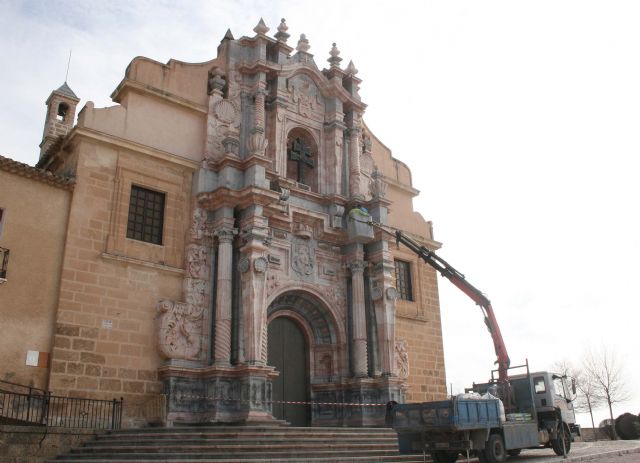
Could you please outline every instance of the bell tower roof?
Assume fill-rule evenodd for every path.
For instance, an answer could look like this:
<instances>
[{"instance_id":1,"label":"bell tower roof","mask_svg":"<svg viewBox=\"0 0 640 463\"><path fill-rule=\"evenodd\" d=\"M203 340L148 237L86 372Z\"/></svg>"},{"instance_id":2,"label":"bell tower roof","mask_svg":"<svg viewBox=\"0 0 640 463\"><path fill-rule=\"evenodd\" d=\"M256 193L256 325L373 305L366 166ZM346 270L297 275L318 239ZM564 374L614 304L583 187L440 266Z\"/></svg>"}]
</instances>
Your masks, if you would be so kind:
<instances>
[{"instance_id":1,"label":"bell tower roof","mask_svg":"<svg viewBox=\"0 0 640 463\"><path fill-rule=\"evenodd\" d=\"M77 96L70 87L69 87L67 82L65 81L59 88L54 91L70 98L75 99L79 101L79 99Z\"/></svg>"}]
</instances>

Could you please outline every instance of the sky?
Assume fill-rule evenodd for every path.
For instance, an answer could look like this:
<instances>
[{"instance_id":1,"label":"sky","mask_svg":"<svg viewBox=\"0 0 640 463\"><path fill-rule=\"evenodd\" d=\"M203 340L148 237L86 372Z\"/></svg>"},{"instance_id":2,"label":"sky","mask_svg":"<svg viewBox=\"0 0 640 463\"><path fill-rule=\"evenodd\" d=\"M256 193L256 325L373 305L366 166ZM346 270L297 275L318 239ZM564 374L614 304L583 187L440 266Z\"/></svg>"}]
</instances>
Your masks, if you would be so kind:
<instances>
[{"instance_id":1,"label":"sky","mask_svg":"<svg viewBox=\"0 0 640 463\"><path fill-rule=\"evenodd\" d=\"M365 124L413 171L413 186L421 191L413 207L433 223L435 237L444 246L437 252L491 299L513 365L528 361L532 370L550 369L559 360L579 364L587 349L615 351L624 365L625 380L632 399L614 408L614 417L624 412L640 413L640 371L636 357L640 350L639 302L636 289L640 256L640 185L637 180L640 139L640 1L539 0L501 1L247 1L16 1L0 0L0 48L3 56L0 154L34 165L37 160L48 94L64 82L72 49L67 82L84 104L91 99L98 107L113 105L108 97L123 77L127 65L138 54L163 62L173 59L200 63L215 57L217 45L229 27L236 38L251 35L261 16L274 35L281 18L286 18L292 47L305 32L319 68L326 67L332 42L336 42L345 66L352 59L362 81L360 94L367 106ZM446 280L439 279L447 384L455 392L488 378L496 357L479 309ZM607 415L605 408L596 411L596 424ZM589 424L586 415L578 416L582 425Z\"/></svg>"}]
</instances>

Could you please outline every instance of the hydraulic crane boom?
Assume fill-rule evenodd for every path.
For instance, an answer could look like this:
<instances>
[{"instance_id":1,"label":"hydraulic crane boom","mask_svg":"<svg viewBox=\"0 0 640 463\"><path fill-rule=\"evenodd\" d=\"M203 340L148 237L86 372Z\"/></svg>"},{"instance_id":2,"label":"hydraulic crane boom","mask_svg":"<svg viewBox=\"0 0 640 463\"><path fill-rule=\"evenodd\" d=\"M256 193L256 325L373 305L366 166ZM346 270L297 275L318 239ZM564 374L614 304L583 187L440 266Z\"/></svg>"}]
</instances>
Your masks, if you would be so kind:
<instances>
[{"instance_id":1,"label":"hydraulic crane boom","mask_svg":"<svg viewBox=\"0 0 640 463\"><path fill-rule=\"evenodd\" d=\"M403 244L414 252L428 264L449 280L464 293L480 306L483 312L485 323L491 335L497 357L498 373L498 381L503 383L508 381L508 370L510 361L502 335L489 299L485 295L466 280L465 276L433 252L413 240L407 236L400 230L395 230L396 241ZM374 225L389 233L385 228L378 224L374 223Z\"/></svg>"}]
</instances>

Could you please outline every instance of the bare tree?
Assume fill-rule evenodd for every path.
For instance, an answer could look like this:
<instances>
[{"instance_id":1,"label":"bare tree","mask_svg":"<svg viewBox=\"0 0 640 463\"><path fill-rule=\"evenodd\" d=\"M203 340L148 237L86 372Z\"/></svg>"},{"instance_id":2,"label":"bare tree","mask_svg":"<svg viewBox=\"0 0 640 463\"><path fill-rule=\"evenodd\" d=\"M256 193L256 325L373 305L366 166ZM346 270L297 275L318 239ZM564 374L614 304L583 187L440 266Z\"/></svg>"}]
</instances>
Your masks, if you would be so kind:
<instances>
[{"instance_id":1,"label":"bare tree","mask_svg":"<svg viewBox=\"0 0 640 463\"><path fill-rule=\"evenodd\" d=\"M612 423L614 421L612 408L613 404L624 402L629 400L630 396L625 382L624 371L624 365L617 353L603 346L599 352L594 352L590 349L587 353L584 359L583 365L585 373L591 380L593 389L592 392L592 397L597 398L602 401L607 403L609 410ZM618 439L614 427L613 431L614 439Z\"/></svg>"},{"instance_id":2,"label":"bare tree","mask_svg":"<svg viewBox=\"0 0 640 463\"><path fill-rule=\"evenodd\" d=\"M587 412L589 413L594 433L594 439L598 441L597 433L597 429L595 426L593 415L593 410L598 408L603 403L603 399L597 392L597 384L595 378L585 371L582 371L580 375L576 377L576 388L578 393L576 401L574 405L576 410L580 412Z\"/></svg>"}]
</instances>

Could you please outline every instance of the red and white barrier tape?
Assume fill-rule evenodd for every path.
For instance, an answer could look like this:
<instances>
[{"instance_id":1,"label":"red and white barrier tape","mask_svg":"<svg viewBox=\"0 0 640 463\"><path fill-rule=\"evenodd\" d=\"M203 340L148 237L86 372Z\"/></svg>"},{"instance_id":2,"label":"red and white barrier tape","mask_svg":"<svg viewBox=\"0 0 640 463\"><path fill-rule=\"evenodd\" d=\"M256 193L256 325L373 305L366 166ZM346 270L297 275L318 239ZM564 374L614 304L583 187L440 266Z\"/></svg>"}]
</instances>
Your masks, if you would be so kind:
<instances>
[{"instance_id":1,"label":"red and white barrier tape","mask_svg":"<svg viewBox=\"0 0 640 463\"><path fill-rule=\"evenodd\" d=\"M367 406L368 407L386 407L386 404L366 403L351 403L329 402L319 402L297 401L288 401L272 400L268 401L264 400L248 400L225 398L188 395L179 395L180 398L189 399L200 399L216 401L235 402L247 403L254 402L258 402L268 404L283 404L306 405L338 406L357 407Z\"/></svg>"}]
</instances>

